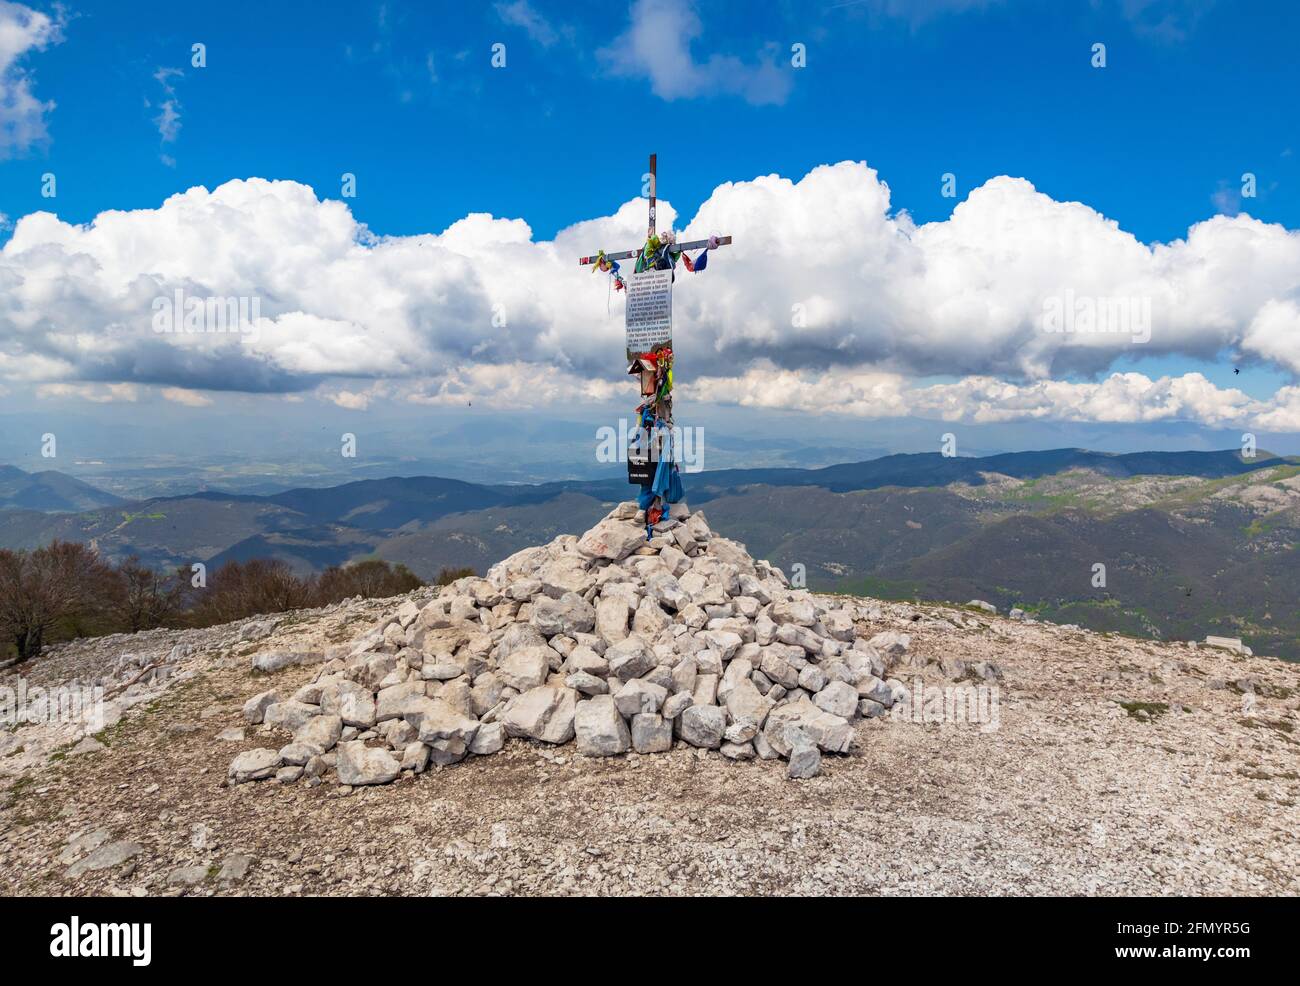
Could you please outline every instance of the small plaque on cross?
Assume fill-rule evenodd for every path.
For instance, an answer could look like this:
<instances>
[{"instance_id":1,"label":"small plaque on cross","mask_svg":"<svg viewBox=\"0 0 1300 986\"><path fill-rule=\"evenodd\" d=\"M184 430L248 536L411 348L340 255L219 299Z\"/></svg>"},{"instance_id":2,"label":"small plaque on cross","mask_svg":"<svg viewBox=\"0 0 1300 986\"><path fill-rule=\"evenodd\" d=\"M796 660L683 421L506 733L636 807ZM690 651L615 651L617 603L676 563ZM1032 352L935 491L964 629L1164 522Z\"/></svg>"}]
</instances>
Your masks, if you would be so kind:
<instances>
[{"instance_id":1,"label":"small plaque on cross","mask_svg":"<svg viewBox=\"0 0 1300 986\"><path fill-rule=\"evenodd\" d=\"M672 296L673 270L662 270L650 270L630 275L627 279L627 295L625 312L626 356L630 362L635 356L653 352L663 347L672 348Z\"/></svg>"}]
</instances>

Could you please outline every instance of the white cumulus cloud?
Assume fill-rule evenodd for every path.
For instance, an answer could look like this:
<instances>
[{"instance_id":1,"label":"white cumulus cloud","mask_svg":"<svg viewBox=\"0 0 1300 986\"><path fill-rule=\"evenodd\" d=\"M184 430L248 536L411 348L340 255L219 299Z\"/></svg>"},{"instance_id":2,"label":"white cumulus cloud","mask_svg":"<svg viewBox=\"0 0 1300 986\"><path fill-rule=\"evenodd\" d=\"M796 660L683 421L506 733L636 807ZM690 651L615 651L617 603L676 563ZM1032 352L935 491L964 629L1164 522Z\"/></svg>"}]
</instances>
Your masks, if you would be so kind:
<instances>
[{"instance_id":1,"label":"white cumulus cloud","mask_svg":"<svg viewBox=\"0 0 1300 986\"><path fill-rule=\"evenodd\" d=\"M891 207L889 187L863 162L819 166L797 181L773 175L719 186L682 231L691 238L727 232L736 238L698 275L679 269L673 308L679 380L699 400L880 416L897 413L987 420L1050 418L1099 421L1183 420L1236 424L1264 414L1290 421L1290 404L1257 402L1193 373L1154 379L1135 373L1104 375L1118 361L1147 355L1261 361L1300 375L1300 233L1242 215L1207 219L1171 243L1143 243L1085 204L1052 200L1021 178L998 177L974 189L946 220L919 225ZM472 213L437 234L374 236L341 201L320 200L307 185L253 178L175 194L155 209L103 212L87 225L69 224L44 211L21 217L0 253L0 379L38 385L111 385L288 394L314 391L359 408L378 398L449 404L488 394L515 403L605 399L620 392L623 296L575 260L596 250L633 247L644 234L644 201L630 200L613 215L581 222L539 241L525 221ZM180 316L162 332L156 317L178 294L247 313L246 321L187 331ZM661 228L677 219L669 202L660 202ZM924 386L916 381L938 376L958 382Z\"/></svg>"},{"instance_id":2,"label":"white cumulus cloud","mask_svg":"<svg viewBox=\"0 0 1300 986\"><path fill-rule=\"evenodd\" d=\"M21 4L0 0L0 160L6 159L48 139L46 115L55 108L54 102L42 100L35 93L32 73L21 65L26 55L62 41L62 24L60 20Z\"/></svg>"},{"instance_id":3,"label":"white cumulus cloud","mask_svg":"<svg viewBox=\"0 0 1300 986\"><path fill-rule=\"evenodd\" d=\"M791 88L791 73L777 61L776 45L767 45L748 62L737 56L714 53L703 59L697 58L694 50L704 30L695 6L684 0L637 0L632 6L630 23L626 30L597 54L612 74L647 79L654 94L666 100L703 97L719 94L737 95L754 105L785 103Z\"/></svg>"},{"instance_id":4,"label":"white cumulus cloud","mask_svg":"<svg viewBox=\"0 0 1300 986\"><path fill-rule=\"evenodd\" d=\"M1020 384L976 375L951 383L922 385L897 374L845 370L793 371L768 366L751 369L741 376L698 379L683 390L688 398L775 410L792 410L818 414L839 414L872 419L914 416L941 420L989 423L1029 420L1123 423L1188 420L1214 427L1242 425L1278 410L1283 404L1256 401L1239 390L1218 388L1199 373L1153 379L1137 372L1115 373L1098 382L1049 380Z\"/></svg>"},{"instance_id":5,"label":"white cumulus cloud","mask_svg":"<svg viewBox=\"0 0 1300 986\"><path fill-rule=\"evenodd\" d=\"M1300 376L1300 306L1295 298L1283 298L1268 301L1261 306L1252 318L1241 342L1241 348L1245 353L1257 355Z\"/></svg>"}]
</instances>

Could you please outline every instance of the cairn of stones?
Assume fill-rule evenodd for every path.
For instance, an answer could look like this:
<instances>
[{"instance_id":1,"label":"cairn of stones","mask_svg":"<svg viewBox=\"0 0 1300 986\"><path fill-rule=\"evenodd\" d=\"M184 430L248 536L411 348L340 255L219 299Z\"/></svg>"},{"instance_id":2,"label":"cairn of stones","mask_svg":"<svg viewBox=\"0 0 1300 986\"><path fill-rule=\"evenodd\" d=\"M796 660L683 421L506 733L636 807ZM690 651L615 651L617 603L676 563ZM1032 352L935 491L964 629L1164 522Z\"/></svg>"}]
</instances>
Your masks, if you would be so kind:
<instances>
[{"instance_id":1,"label":"cairn of stones","mask_svg":"<svg viewBox=\"0 0 1300 986\"><path fill-rule=\"evenodd\" d=\"M242 711L250 723L263 725L265 735L289 740L239 754L229 768L229 784L271 779L316 785L328 780L348 786L389 783L402 775L496 753L509 741L575 745L578 752L591 757L665 753L677 746L713 751L733 761L782 759L791 779L818 774L823 754L848 754L855 741L854 720L877 716L908 695L901 681L886 675L908 646L907 634L882 633L868 641L857 638L851 605L839 607L792 587L780 569L750 556L742 544L712 533L704 516L679 502L648 536L635 502L624 502L581 537L567 536L519 552L494 565L486 576L458 579L422 608L409 599L344 652L321 665L314 680L287 697L270 690L249 698ZM253 665L273 671L277 662L263 654Z\"/></svg>"}]
</instances>

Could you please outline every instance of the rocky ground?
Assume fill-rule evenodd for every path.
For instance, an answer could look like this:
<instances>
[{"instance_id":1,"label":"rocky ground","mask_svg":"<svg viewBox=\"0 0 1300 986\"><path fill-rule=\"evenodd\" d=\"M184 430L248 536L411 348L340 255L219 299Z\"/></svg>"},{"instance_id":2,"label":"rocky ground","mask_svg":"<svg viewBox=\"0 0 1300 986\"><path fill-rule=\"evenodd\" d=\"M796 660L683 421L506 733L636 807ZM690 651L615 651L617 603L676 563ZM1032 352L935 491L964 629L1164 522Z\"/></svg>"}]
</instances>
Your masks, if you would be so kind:
<instances>
[{"instance_id":1,"label":"rocky ground","mask_svg":"<svg viewBox=\"0 0 1300 986\"><path fill-rule=\"evenodd\" d=\"M77 682L106 688L105 728L30 723L0 734L0 892L16 894L1293 894L1300 890L1298 720L1300 667L1194 644L1158 644L956 608L819 597L784 590L779 573L746 559L743 548L681 518L678 538L661 531L652 548L629 546L616 526L584 546L572 537L471 584L186 632L162 631L67 644L22 670L26 689ZM393 717L341 709L322 694L359 686ZM982 697L982 723L960 722L931 697ZM816 772L781 748L791 724L813 740ZM567 724L555 718L561 695L538 717L535 692L573 692ZM526 624L542 634L503 654L501 640ZM610 598L628 596L621 629ZM730 565L755 581L728 585ZM702 708L684 721L685 692ZM839 683L850 685L858 704L850 711ZM17 669L8 669L0 684L17 689ZM653 661L625 641L641 636ZM849 742L827 724L839 714ZM716 717L729 736L709 736Z\"/></svg>"}]
</instances>

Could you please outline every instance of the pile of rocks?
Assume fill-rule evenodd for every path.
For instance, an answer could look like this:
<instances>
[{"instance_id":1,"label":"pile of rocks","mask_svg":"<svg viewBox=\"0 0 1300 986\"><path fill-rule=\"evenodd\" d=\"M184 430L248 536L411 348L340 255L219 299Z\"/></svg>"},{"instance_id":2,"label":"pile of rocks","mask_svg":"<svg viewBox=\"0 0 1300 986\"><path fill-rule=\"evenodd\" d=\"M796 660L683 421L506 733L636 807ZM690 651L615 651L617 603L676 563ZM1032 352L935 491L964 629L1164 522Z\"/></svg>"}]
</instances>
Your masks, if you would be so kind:
<instances>
[{"instance_id":1,"label":"pile of rocks","mask_svg":"<svg viewBox=\"0 0 1300 986\"><path fill-rule=\"evenodd\" d=\"M243 752L229 766L230 784L273 778L317 784L333 772L342 785L387 783L402 773L498 752L510 737L561 745L576 740L578 752L592 756L665 752L678 742L736 760L784 758L791 778L816 775L823 753L846 754L854 741L853 720L878 715L908 695L903 684L886 673L908 647L907 634L885 633L866 641L857 639L852 608L832 608L803 590L793 590L781 570L750 557L743 545L712 533L703 516L678 503L648 539L636 504L627 501L587 532L516 553L493 567L484 578L464 578L446 587L424 607L409 599L341 656L324 662L314 680L286 698L272 690L252 697L243 708L246 720L293 736L288 744Z\"/></svg>"}]
</instances>

